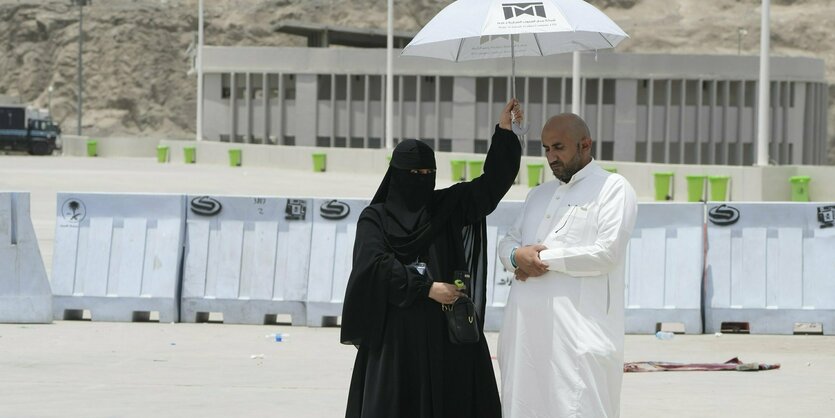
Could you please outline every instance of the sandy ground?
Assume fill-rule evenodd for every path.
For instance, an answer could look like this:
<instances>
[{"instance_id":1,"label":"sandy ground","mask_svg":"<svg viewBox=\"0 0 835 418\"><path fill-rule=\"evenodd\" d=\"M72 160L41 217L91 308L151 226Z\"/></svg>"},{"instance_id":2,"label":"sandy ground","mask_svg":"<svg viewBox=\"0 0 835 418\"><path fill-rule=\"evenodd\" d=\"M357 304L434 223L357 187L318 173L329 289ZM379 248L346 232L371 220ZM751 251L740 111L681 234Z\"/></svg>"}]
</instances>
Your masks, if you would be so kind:
<instances>
[{"instance_id":1,"label":"sandy ground","mask_svg":"<svg viewBox=\"0 0 835 418\"><path fill-rule=\"evenodd\" d=\"M338 329L207 324L109 323L60 321L50 325L24 325L0 324L0 418L49 417L342 417L355 350L338 344ZM680 372L625 375L622 402L623 418L686 417L830 417L835 409L835 337L726 335L678 336L670 341L657 340L652 336L627 336L626 361L722 362L737 356L746 362L782 363L782 370L763 372ZM61 191L234 194L275 196L370 197L376 189L381 176L305 172L276 169L235 168L203 165L159 164L150 159L43 158L0 155L0 190L30 191L32 216L47 268L51 265L55 218L55 193ZM506 198L523 200L528 188L515 185ZM277 343L267 335L279 332L290 333L288 341ZM491 351L495 353L496 334L488 334ZM438 186L449 184L441 178Z\"/></svg>"},{"instance_id":2,"label":"sandy ground","mask_svg":"<svg viewBox=\"0 0 835 418\"><path fill-rule=\"evenodd\" d=\"M0 417L30 418L69 417L293 417L318 418L343 416L355 351L353 347L338 344L339 329L209 324L108 323L59 321L51 325L0 325ZM747 362L782 363L781 370L761 372L668 372L625 375L622 396L622 418L717 417L742 418L779 417L831 417L835 406L833 389L835 364L835 337L806 336L678 335L671 341L661 341L652 336L626 336L626 361L660 360L690 362L723 362L736 356ZM275 342L270 333L289 333L287 341ZM488 334L491 351L495 354L497 334Z\"/></svg>"}]
</instances>

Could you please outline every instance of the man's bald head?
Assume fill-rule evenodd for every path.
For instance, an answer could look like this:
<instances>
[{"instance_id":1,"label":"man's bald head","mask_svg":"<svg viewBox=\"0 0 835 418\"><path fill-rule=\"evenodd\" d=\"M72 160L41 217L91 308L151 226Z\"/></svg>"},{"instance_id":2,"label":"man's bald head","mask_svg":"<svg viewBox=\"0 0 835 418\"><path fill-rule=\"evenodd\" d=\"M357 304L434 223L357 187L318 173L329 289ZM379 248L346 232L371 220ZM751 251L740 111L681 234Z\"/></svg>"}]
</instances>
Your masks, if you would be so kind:
<instances>
[{"instance_id":1,"label":"man's bald head","mask_svg":"<svg viewBox=\"0 0 835 418\"><path fill-rule=\"evenodd\" d=\"M564 113L552 117L548 120L543 128L543 136L545 135L545 131L551 131L556 134L565 135L576 143L585 138L591 139L589 129L587 125L583 119L577 115L572 113Z\"/></svg>"},{"instance_id":2,"label":"man's bald head","mask_svg":"<svg viewBox=\"0 0 835 418\"><path fill-rule=\"evenodd\" d=\"M546 123L542 131L541 139L547 160L555 176L563 182L568 183L574 174L587 165L591 160L591 147L592 141L587 124L577 115L570 113L565 113L551 117Z\"/></svg>"}]
</instances>

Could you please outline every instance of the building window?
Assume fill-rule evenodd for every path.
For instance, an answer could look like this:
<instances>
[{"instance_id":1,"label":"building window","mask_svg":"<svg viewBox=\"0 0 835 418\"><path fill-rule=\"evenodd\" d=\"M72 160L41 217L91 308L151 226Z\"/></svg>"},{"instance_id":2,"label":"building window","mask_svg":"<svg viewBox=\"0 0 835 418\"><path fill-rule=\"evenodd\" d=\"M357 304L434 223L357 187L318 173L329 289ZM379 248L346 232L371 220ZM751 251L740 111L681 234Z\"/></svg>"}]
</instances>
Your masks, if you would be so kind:
<instances>
[{"instance_id":1,"label":"building window","mask_svg":"<svg viewBox=\"0 0 835 418\"><path fill-rule=\"evenodd\" d=\"M445 102L452 102L453 100L454 81L454 77L440 77L440 101Z\"/></svg>"},{"instance_id":2,"label":"building window","mask_svg":"<svg viewBox=\"0 0 835 418\"><path fill-rule=\"evenodd\" d=\"M488 142L487 140L475 139L474 142L474 152L477 153L482 154L486 154L488 150Z\"/></svg>"},{"instance_id":3,"label":"building window","mask_svg":"<svg viewBox=\"0 0 835 418\"><path fill-rule=\"evenodd\" d=\"M541 156L543 149L541 141L532 140L528 140L527 143L526 156Z\"/></svg>"},{"instance_id":4,"label":"building window","mask_svg":"<svg viewBox=\"0 0 835 418\"><path fill-rule=\"evenodd\" d=\"M317 92L318 100L330 100L331 98L332 78L331 74L321 74L317 76Z\"/></svg>"},{"instance_id":5,"label":"building window","mask_svg":"<svg viewBox=\"0 0 835 418\"><path fill-rule=\"evenodd\" d=\"M319 147L330 147L331 145L330 141L330 137L326 137L320 136L316 138L316 146Z\"/></svg>"},{"instance_id":6,"label":"building window","mask_svg":"<svg viewBox=\"0 0 835 418\"><path fill-rule=\"evenodd\" d=\"M288 75L284 75L284 98L287 100L295 100L296 96L296 86L295 79L293 73Z\"/></svg>"},{"instance_id":7,"label":"building window","mask_svg":"<svg viewBox=\"0 0 835 418\"><path fill-rule=\"evenodd\" d=\"M401 76L403 88L403 96L402 100L408 102L412 102L416 100L417 92L417 80L420 77L410 76ZM399 89L396 86L395 89Z\"/></svg>"},{"instance_id":8,"label":"building window","mask_svg":"<svg viewBox=\"0 0 835 418\"><path fill-rule=\"evenodd\" d=\"M547 91L547 104L560 104L561 102L562 78L548 78Z\"/></svg>"},{"instance_id":9,"label":"building window","mask_svg":"<svg viewBox=\"0 0 835 418\"><path fill-rule=\"evenodd\" d=\"M439 139L439 141L437 151L446 152L451 152L452 150L452 140L450 139Z\"/></svg>"},{"instance_id":10,"label":"building window","mask_svg":"<svg viewBox=\"0 0 835 418\"><path fill-rule=\"evenodd\" d=\"M615 105L616 89L616 81L613 79L604 79L603 82L603 105Z\"/></svg>"},{"instance_id":11,"label":"building window","mask_svg":"<svg viewBox=\"0 0 835 418\"><path fill-rule=\"evenodd\" d=\"M231 94L230 85L230 74L226 73L221 74L221 98L226 99L230 98Z\"/></svg>"},{"instance_id":12,"label":"building window","mask_svg":"<svg viewBox=\"0 0 835 418\"><path fill-rule=\"evenodd\" d=\"M335 90L335 100L340 101L345 101L347 97L347 75L335 75L335 83L333 87Z\"/></svg>"}]
</instances>

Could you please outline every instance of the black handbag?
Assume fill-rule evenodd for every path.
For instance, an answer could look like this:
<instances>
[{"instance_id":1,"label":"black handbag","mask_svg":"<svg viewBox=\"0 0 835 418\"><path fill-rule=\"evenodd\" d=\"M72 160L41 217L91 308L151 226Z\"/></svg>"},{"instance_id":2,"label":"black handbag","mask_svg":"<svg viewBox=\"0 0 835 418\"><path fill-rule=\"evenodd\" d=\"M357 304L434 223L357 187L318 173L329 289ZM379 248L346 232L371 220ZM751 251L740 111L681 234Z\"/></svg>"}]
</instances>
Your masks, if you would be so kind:
<instances>
[{"instance_id":1,"label":"black handbag","mask_svg":"<svg viewBox=\"0 0 835 418\"><path fill-rule=\"evenodd\" d=\"M442 309L446 316L448 325L448 333L450 341L454 344L466 344L479 342L480 336L480 332L478 326L478 317L474 303L468 296L462 295L452 304L448 304L442 305ZM470 273L463 271L455 271L455 283L460 289L465 290L469 289Z\"/></svg>"},{"instance_id":2,"label":"black handbag","mask_svg":"<svg viewBox=\"0 0 835 418\"><path fill-rule=\"evenodd\" d=\"M478 342L480 338L480 333L478 327L478 318L474 303L468 296L461 296L452 304L446 305L442 305L442 309L447 317L449 340L454 344L465 344Z\"/></svg>"}]
</instances>

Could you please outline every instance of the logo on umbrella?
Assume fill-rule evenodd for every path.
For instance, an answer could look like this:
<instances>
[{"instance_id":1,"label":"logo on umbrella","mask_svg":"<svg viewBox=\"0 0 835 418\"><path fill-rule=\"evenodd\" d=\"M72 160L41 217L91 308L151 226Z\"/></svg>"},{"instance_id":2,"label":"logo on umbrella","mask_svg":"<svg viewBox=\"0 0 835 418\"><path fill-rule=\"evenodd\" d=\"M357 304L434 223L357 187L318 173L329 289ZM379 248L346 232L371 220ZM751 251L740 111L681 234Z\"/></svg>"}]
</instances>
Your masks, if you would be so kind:
<instances>
[{"instance_id":1,"label":"logo on umbrella","mask_svg":"<svg viewBox=\"0 0 835 418\"><path fill-rule=\"evenodd\" d=\"M504 12L505 20L507 20L524 15L529 15L533 17L537 17L546 18L545 10L543 2L535 2L533 3L503 3L502 6Z\"/></svg>"},{"instance_id":2,"label":"logo on umbrella","mask_svg":"<svg viewBox=\"0 0 835 418\"><path fill-rule=\"evenodd\" d=\"M323 218L333 220L340 220L346 218L350 213L350 206L346 203L335 200L331 200L326 202L320 206L320 214Z\"/></svg>"},{"instance_id":3,"label":"logo on umbrella","mask_svg":"<svg viewBox=\"0 0 835 418\"><path fill-rule=\"evenodd\" d=\"M221 211L222 207L220 202L208 196L201 196L195 198L191 200L190 207L192 212L198 215L205 216L211 216L215 215Z\"/></svg>"},{"instance_id":4,"label":"logo on umbrella","mask_svg":"<svg viewBox=\"0 0 835 418\"><path fill-rule=\"evenodd\" d=\"M711 208L708 213L708 217L713 224L720 226L729 226L735 224L739 220L740 214L738 209L724 204Z\"/></svg>"}]
</instances>

